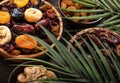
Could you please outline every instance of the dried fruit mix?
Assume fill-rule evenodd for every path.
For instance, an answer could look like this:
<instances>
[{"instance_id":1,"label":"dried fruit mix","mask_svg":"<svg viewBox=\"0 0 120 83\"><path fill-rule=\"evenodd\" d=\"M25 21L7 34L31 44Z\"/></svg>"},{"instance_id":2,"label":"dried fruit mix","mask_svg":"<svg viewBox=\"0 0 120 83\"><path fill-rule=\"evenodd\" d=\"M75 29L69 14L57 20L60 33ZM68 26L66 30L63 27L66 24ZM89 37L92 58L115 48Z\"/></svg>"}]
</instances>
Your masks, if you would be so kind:
<instances>
[{"instance_id":1,"label":"dried fruit mix","mask_svg":"<svg viewBox=\"0 0 120 83\"><path fill-rule=\"evenodd\" d=\"M33 40L35 39L28 38L26 35L27 34L33 35L42 39L49 44L52 44L48 37L47 36L42 30L39 25L41 24L42 25L47 29L56 37L60 34L59 33L60 29L59 22L57 15L55 11L52 7L51 5L45 3L45 1L37 0L18 0L11 0L1 4L0 5L0 10L1 8L0 15L0 27L4 26L8 28L10 32L6 34L12 35L11 36L11 39L7 37L6 40L8 42L4 42L1 46L4 50L13 55L26 54L33 54L39 52L40 52L40 50L35 48L35 45L36 45L40 47L42 46L35 40L34 42L30 42L34 44L34 45L30 44L31 45L25 45L28 44L24 41ZM0 28L0 33L1 41L4 40L4 37L1 37L7 32L1 33L2 30ZM25 39L26 40L21 39L23 36Z\"/></svg>"}]
</instances>

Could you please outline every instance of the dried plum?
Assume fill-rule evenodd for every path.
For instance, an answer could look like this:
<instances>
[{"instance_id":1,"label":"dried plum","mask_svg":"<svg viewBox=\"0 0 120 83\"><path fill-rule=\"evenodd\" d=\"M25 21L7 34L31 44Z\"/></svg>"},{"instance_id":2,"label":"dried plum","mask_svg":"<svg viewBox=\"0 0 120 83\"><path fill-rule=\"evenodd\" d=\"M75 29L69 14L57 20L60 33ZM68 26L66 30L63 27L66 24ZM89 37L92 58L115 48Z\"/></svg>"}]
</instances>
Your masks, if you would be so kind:
<instances>
[{"instance_id":1,"label":"dried plum","mask_svg":"<svg viewBox=\"0 0 120 83\"><path fill-rule=\"evenodd\" d=\"M15 21L22 21L24 18L24 13L22 9L18 8L13 8L15 9L11 9L10 12L10 13L12 17Z\"/></svg>"}]
</instances>

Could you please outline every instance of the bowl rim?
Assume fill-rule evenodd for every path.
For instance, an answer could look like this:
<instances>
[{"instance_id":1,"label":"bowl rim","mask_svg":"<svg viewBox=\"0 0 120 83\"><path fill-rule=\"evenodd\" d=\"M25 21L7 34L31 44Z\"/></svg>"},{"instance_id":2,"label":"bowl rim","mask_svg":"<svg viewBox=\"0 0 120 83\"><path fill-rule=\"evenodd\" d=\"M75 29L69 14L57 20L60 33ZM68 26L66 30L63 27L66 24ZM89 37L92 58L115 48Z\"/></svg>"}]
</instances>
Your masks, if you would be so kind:
<instances>
[{"instance_id":1,"label":"bowl rim","mask_svg":"<svg viewBox=\"0 0 120 83\"><path fill-rule=\"evenodd\" d=\"M47 50L33 54L31 54L23 55L25 54L21 55L23 54L19 55L14 55L10 54L1 48L0 47L0 52L1 56L5 57L6 58L26 58L24 57L29 58L35 58L42 57L42 55L44 55L47 51ZM41 0L46 3L44 4L47 4L51 6L52 8L53 9L54 9L57 16L59 20L59 24L60 28L59 29L59 33L57 37L57 40L60 40L61 37L63 32L63 21L58 11L54 6L54 5L51 4L51 3L44 0ZM4 0L0 2L0 4L2 4L10 0ZM53 43L49 46L51 46L52 49L55 45Z\"/></svg>"},{"instance_id":2,"label":"bowl rim","mask_svg":"<svg viewBox=\"0 0 120 83\"><path fill-rule=\"evenodd\" d=\"M113 34L119 37L120 37L120 35L114 31L111 30L107 28L101 27L92 27L90 28L84 29L78 32L74 35L73 36L69 41L69 42L73 43L74 42L74 38L75 40L78 36L83 34L92 30L93 31L94 30L105 31ZM70 46L67 45L68 50L70 50Z\"/></svg>"},{"instance_id":3,"label":"bowl rim","mask_svg":"<svg viewBox=\"0 0 120 83\"><path fill-rule=\"evenodd\" d=\"M87 22L86 23L80 22L75 22L71 20L66 18L68 20L72 22L77 24L81 24L88 25L96 23L102 20L102 18L99 18L93 21ZM66 16L62 9L61 8L61 1L63 0L58 0L58 8L62 15L65 17L69 17L67 16Z\"/></svg>"},{"instance_id":4,"label":"bowl rim","mask_svg":"<svg viewBox=\"0 0 120 83\"><path fill-rule=\"evenodd\" d=\"M107 28L101 27L90 27L92 28L88 28L80 31L76 33L73 37L74 38L78 37L77 36L85 33L92 30L97 30L109 32L114 34L120 37L120 35L117 33Z\"/></svg>"}]
</instances>

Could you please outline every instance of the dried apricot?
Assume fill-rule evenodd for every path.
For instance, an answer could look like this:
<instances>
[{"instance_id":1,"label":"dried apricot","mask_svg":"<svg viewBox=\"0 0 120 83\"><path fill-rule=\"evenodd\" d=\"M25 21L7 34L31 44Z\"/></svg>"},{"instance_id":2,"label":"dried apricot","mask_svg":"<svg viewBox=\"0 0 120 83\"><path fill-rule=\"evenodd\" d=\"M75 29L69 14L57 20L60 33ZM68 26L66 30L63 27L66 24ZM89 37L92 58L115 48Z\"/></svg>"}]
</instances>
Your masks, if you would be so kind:
<instances>
[{"instance_id":1,"label":"dried apricot","mask_svg":"<svg viewBox=\"0 0 120 83\"><path fill-rule=\"evenodd\" d=\"M17 6L22 8L23 7L27 5L29 1L30 0L14 0L14 2Z\"/></svg>"},{"instance_id":2,"label":"dried apricot","mask_svg":"<svg viewBox=\"0 0 120 83\"><path fill-rule=\"evenodd\" d=\"M30 49L34 49L37 45L37 41L29 36L25 34L24 35L20 35L16 37L15 42L20 48Z\"/></svg>"},{"instance_id":3,"label":"dried apricot","mask_svg":"<svg viewBox=\"0 0 120 83\"><path fill-rule=\"evenodd\" d=\"M9 13L4 11L0 11L0 23L3 24L8 23L10 20L10 14Z\"/></svg>"}]
</instances>

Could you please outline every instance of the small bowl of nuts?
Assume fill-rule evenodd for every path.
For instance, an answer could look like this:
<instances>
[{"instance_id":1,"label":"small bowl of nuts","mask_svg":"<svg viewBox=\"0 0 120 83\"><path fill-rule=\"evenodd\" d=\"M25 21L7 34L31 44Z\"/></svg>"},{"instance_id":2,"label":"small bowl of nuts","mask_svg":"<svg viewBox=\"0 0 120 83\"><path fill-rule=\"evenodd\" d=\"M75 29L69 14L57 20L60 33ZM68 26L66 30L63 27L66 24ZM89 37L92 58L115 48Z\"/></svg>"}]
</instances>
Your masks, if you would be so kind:
<instances>
[{"instance_id":1,"label":"small bowl of nuts","mask_svg":"<svg viewBox=\"0 0 120 83\"><path fill-rule=\"evenodd\" d=\"M24 83L30 81L43 79L50 78L57 78L57 75L52 71L47 69L46 67L39 63L35 61L27 61L29 62L25 62L21 64L14 68L12 72L10 74L8 79L8 83ZM44 82L36 81L34 82L29 82L32 83L42 83ZM31 64L35 66L22 66L25 65L31 65Z\"/></svg>"},{"instance_id":2,"label":"small bowl of nuts","mask_svg":"<svg viewBox=\"0 0 120 83\"><path fill-rule=\"evenodd\" d=\"M80 26L85 27L92 27L96 25L100 22L102 18L92 19L94 18L89 19L91 18L85 18L86 16L90 16L98 14L96 12L92 12L91 10L95 11L93 10L99 7L94 7L96 8L92 7L86 6L80 3L78 2L80 1L72 0L58 0L58 6L61 13L64 17L62 18L65 18L70 21ZM90 12L88 11L86 10L90 10ZM78 18L81 17L83 18Z\"/></svg>"}]
</instances>

